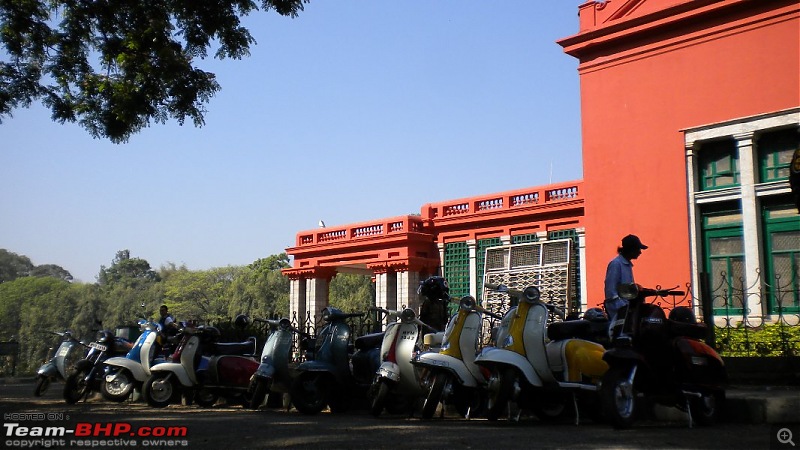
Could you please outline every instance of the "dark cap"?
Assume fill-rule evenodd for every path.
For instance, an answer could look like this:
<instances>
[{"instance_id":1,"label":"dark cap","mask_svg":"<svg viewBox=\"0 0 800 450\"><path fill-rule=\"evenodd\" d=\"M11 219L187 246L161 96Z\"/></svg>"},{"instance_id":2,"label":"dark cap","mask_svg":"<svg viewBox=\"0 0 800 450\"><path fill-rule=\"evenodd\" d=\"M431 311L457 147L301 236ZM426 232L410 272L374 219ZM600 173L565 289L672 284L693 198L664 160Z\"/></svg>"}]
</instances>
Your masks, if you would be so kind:
<instances>
[{"instance_id":1,"label":"dark cap","mask_svg":"<svg viewBox=\"0 0 800 450\"><path fill-rule=\"evenodd\" d=\"M622 240L622 249L646 249L649 247L642 243L638 236L632 234L625 236Z\"/></svg>"}]
</instances>

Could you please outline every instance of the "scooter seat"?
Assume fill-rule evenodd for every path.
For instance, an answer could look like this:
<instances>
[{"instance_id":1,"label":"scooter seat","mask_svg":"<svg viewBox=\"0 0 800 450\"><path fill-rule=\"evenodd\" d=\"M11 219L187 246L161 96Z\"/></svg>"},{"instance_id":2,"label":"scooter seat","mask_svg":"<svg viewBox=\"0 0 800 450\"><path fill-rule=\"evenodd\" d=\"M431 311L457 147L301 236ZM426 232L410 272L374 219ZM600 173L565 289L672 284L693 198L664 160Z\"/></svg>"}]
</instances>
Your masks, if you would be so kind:
<instances>
[{"instance_id":1,"label":"scooter seat","mask_svg":"<svg viewBox=\"0 0 800 450\"><path fill-rule=\"evenodd\" d=\"M550 324L547 329L548 338L552 340L558 340L574 338L587 338L591 336L591 326L589 321L583 320L571 320L573 321L558 322Z\"/></svg>"},{"instance_id":2,"label":"scooter seat","mask_svg":"<svg viewBox=\"0 0 800 450\"><path fill-rule=\"evenodd\" d=\"M212 349L213 355L231 355L244 356L253 355L254 349L255 347L253 341L244 341L246 342L224 343L215 343Z\"/></svg>"},{"instance_id":3,"label":"scooter seat","mask_svg":"<svg viewBox=\"0 0 800 450\"><path fill-rule=\"evenodd\" d=\"M708 331L707 326L703 323L686 323L668 319L667 322L670 333L674 336L681 336L696 339L701 339L707 337Z\"/></svg>"},{"instance_id":4,"label":"scooter seat","mask_svg":"<svg viewBox=\"0 0 800 450\"><path fill-rule=\"evenodd\" d=\"M358 337L355 341L355 350L365 350L379 347L384 339L385 332L380 332L376 333L373 333Z\"/></svg>"}]
</instances>

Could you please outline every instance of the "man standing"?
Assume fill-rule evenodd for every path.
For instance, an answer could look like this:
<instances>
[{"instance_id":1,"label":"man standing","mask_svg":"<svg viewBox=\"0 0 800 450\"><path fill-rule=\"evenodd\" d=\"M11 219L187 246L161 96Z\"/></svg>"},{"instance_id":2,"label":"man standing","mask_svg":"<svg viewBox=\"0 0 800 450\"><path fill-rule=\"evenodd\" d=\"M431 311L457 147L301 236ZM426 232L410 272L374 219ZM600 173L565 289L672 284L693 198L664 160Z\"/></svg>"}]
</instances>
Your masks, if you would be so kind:
<instances>
[{"instance_id":1,"label":"man standing","mask_svg":"<svg viewBox=\"0 0 800 450\"><path fill-rule=\"evenodd\" d=\"M632 260L637 259L641 254L643 249L649 248L642 243L638 236L632 235L627 235L622 240L622 245L617 249L618 255L608 263L605 279L605 299L604 304L609 320L609 324L610 330L613 330L619 309L628 304L627 300L620 298L617 289L619 284L624 283L634 283Z\"/></svg>"}]
</instances>

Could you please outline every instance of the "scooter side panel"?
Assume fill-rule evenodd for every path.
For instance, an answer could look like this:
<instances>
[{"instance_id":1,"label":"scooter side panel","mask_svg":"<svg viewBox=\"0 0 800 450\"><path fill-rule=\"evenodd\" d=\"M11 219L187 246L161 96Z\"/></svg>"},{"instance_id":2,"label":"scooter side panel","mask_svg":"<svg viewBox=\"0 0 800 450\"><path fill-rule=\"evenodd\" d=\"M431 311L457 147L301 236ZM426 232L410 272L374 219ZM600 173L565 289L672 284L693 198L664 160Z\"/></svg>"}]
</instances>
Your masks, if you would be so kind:
<instances>
[{"instance_id":1,"label":"scooter side panel","mask_svg":"<svg viewBox=\"0 0 800 450\"><path fill-rule=\"evenodd\" d=\"M48 362L42 365L37 371L37 375L41 376L52 377L58 375L58 370L55 363Z\"/></svg>"},{"instance_id":2,"label":"scooter side panel","mask_svg":"<svg viewBox=\"0 0 800 450\"><path fill-rule=\"evenodd\" d=\"M533 369L530 362L523 356L515 352L503 349L495 348L487 348L476 358L475 363L479 365L489 366L501 364L508 365L518 368L523 375L530 384L538 387L543 385L542 379L539 376Z\"/></svg>"},{"instance_id":3,"label":"scooter side panel","mask_svg":"<svg viewBox=\"0 0 800 450\"><path fill-rule=\"evenodd\" d=\"M144 381L149 375L144 369L140 363L136 361L122 357L115 357L107 359L104 363L109 366L113 366L120 367L124 368L130 371L134 378L138 381Z\"/></svg>"},{"instance_id":4,"label":"scooter side panel","mask_svg":"<svg viewBox=\"0 0 800 450\"><path fill-rule=\"evenodd\" d=\"M183 386L189 387L194 386L188 375L184 367L179 363L163 363L155 366L151 369L151 374L154 374L158 372L172 372L178 379Z\"/></svg>"},{"instance_id":5,"label":"scooter side panel","mask_svg":"<svg viewBox=\"0 0 800 450\"><path fill-rule=\"evenodd\" d=\"M477 382L461 359L439 353L424 353L418 357L415 363L420 366L447 370L453 373L459 380L461 385L468 387L473 387L477 386Z\"/></svg>"}]
</instances>

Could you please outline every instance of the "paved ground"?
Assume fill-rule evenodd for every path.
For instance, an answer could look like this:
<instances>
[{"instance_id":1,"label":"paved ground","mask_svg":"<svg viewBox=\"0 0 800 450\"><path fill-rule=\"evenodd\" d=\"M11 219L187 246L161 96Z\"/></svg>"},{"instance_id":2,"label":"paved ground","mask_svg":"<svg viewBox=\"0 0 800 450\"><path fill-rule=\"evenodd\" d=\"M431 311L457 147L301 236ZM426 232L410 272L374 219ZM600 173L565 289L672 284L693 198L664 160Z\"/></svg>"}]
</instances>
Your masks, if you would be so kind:
<instances>
[{"instance_id":1,"label":"paved ground","mask_svg":"<svg viewBox=\"0 0 800 450\"><path fill-rule=\"evenodd\" d=\"M800 441L800 424L795 411L794 424L728 422L705 428L688 428L684 414L673 420L648 420L637 423L633 429L621 431L604 424L587 421L578 426L571 423L545 423L525 417L518 423L494 422L478 419L469 421L452 416L427 422L404 416L390 416L375 418L364 412L355 411L341 415L325 413L314 416L305 416L294 411L274 410L249 411L238 407L220 407L208 409L175 405L164 409L153 409L142 403L116 404L97 399L75 405L66 405L60 397L62 384L58 384L42 398L32 397L33 383L0 383L0 410L3 416L3 448L20 448L32 442L42 448L54 443L53 438L30 437L33 428L61 427L68 429L89 428L100 433L98 437L68 435L50 448L78 448L78 444L87 444L96 448L128 448L133 447L170 448L216 449L227 448L316 448L334 449L347 448L391 449L464 448L496 449L537 448L613 448L630 449L653 448L702 448L783 449L795 448L784 436L782 445L777 435L783 428L792 433L792 442ZM797 390L762 390L764 396L781 399L796 396ZM184 430L185 436L160 436L170 430ZM27 436L19 436L20 427L26 427ZM745 392L731 392L735 398Z\"/></svg>"}]
</instances>

